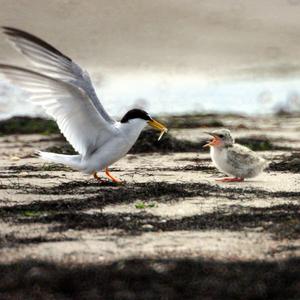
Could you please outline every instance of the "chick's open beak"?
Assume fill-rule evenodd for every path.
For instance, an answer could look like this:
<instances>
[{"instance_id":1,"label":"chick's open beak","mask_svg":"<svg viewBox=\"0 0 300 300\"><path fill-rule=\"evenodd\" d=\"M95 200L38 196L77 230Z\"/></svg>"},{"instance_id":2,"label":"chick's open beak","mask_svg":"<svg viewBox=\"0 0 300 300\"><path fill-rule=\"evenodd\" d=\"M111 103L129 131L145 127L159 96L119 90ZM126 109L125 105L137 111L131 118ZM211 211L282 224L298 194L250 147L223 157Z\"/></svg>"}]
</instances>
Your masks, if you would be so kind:
<instances>
[{"instance_id":1,"label":"chick's open beak","mask_svg":"<svg viewBox=\"0 0 300 300\"><path fill-rule=\"evenodd\" d=\"M148 121L148 124L152 127L160 131L161 133L158 139L159 141L165 132L166 133L168 130L164 125L153 119L152 119Z\"/></svg>"},{"instance_id":2,"label":"chick's open beak","mask_svg":"<svg viewBox=\"0 0 300 300\"><path fill-rule=\"evenodd\" d=\"M212 146L216 146L220 144L220 138L215 135L214 135L210 133L206 132L208 134L212 136L213 138L210 142L204 145L203 148Z\"/></svg>"}]
</instances>

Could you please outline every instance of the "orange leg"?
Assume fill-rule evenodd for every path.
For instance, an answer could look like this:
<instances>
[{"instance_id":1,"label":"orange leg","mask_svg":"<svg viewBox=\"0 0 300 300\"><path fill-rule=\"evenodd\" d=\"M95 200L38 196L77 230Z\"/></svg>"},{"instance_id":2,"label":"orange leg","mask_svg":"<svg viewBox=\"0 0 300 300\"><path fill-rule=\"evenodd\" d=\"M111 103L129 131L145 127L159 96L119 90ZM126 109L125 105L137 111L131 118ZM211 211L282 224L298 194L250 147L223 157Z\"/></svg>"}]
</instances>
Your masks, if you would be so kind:
<instances>
[{"instance_id":1,"label":"orange leg","mask_svg":"<svg viewBox=\"0 0 300 300\"><path fill-rule=\"evenodd\" d=\"M112 176L109 171L108 166L105 170L105 173L107 176L108 177L114 182L117 183L121 183L122 181Z\"/></svg>"},{"instance_id":2,"label":"orange leg","mask_svg":"<svg viewBox=\"0 0 300 300\"><path fill-rule=\"evenodd\" d=\"M102 183L104 180L96 174L98 173L96 171L95 173L94 171L93 176L97 181Z\"/></svg>"},{"instance_id":3,"label":"orange leg","mask_svg":"<svg viewBox=\"0 0 300 300\"><path fill-rule=\"evenodd\" d=\"M244 178L233 178L228 177L224 178L216 179L216 181L225 182L243 182L244 180Z\"/></svg>"}]
</instances>

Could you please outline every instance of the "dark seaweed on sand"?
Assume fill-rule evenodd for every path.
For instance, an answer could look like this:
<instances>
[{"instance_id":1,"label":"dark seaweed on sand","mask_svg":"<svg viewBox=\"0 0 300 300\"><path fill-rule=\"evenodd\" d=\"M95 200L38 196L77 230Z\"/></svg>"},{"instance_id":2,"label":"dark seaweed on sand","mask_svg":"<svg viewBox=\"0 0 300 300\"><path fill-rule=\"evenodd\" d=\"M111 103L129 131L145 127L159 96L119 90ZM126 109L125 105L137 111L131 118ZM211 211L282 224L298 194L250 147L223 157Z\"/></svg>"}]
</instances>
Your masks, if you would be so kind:
<instances>
[{"instance_id":1,"label":"dark seaweed on sand","mask_svg":"<svg viewBox=\"0 0 300 300\"><path fill-rule=\"evenodd\" d=\"M219 127L224 127L224 123L219 119L222 119L222 116L213 114L189 114L185 115L171 116L163 118L159 118L157 119L162 119L162 121L166 124L168 128L198 128Z\"/></svg>"},{"instance_id":2,"label":"dark seaweed on sand","mask_svg":"<svg viewBox=\"0 0 300 300\"><path fill-rule=\"evenodd\" d=\"M267 137L263 136L249 136L251 137L247 137L237 138L236 141L238 143L248 147L254 151L265 151L278 149L273 144Z\"/></svg>"},{"instance_id":3,"label":"dark seaweed on sand","mask_svg":"<svg viewBox=\"0 0 300 300\"><path fill-rule=\"evenodd\" d=\"M69 143L65 142L66 143L54 146L49 147L43 150L44 151L55 153L63 154L67 155L71 155L78 154Z\"/></svg>"},{"instance_id":4,"label":"dark seaweed on sand","mask_svg":"<svg viewBox=\"0 0 300 300\"><path fill-rule=\"evenodd\" d=\"M48 119L41 118L37 117L17 116L9 119L0 121L0 135L21 134L56 134L60 133L59 129L55 121ZM168 128L187 128L210 127L222 127L223 123L218 120L217 116L211 115L183 115L181 116L175 116L163 118L163 122L165 122Z\"/></svg>"},{"instance_id":5,"label":"dark seaweed on sand","mask_svg":"<svg viewBox=\"0 0 300 300\"><path fill-rule=\"evenodd\" d=\"M195 142L184 140L180 140L169 134L165 134L161 141L158 141L158 133L152 130L143 131L138 140L129 153L143 153L158 152L162 153L171 152L196 152L203 151L202 147L206 141L200 142ZM53 134L59 134L60 132L55 121L40 118L22 117L14 117L0 122L0 135L21 134L42 134L46 135ZM168 128L189 128L212 127L222 127L223 123L218 120L215 115L184 115L164 118ZM285 149L279 149L267 138L263 136L250 136L252 137L240 138L236 141L256 151L277 150L287 150ZM47 147L46 151L65 154L75 154L75 152L71 145L65 143L65 144L48 148ZM61 140L65 140L63 136Z\"/></svg>"},{"instance_id":6,"label":"dark seaweed on sand","mask_svg":"<svg viewBox=\"0 0 300 300\"><path fill-rule=\"evenodd\" d=\"M198 142L194 142L185 140L177 139L170 134L165 134L160 141L158 141L159 133L151 129L143 131L137 141L131 149L129 153L133 154L142 153L148 153L157 152L161 153L180 152L196 152L203 151L203 146L207 141ZM44 150L50 152L66 154L74 154L76 153L72 147L72 146L66 143L62 145L49 147Z\"/></svg>"},{"instance_id":7,"label":"dark seaweed on sand","mask_svg":"<svg viewBox=\"0 0 300 300\"><path fill-rule=\"evenodd\" d=\"M137 153L158 152L162 153L175 152L197 152L202 151L202 148L206 141L200 142L195 142L184 140L178 139L174 137L169 133L164 135L159 142L158 139L159 134L152 130L144 130L141 134L136 143L129 152L132 153Z\"/></svg>"},{"instance_id":8,"label":"dark seaweed on sand","mask_svg":"<svg viewBox=\"0 0 300 300\"><path fill-rule=\"evenodd\" d=\"M143 131L137 141L131 149L129 153L133 154L159 152L157 153L192 152L201 152L206 151L202 146L207 143L207 140L198 141L198 142L191 141L179 139L175 137L170 133L165 134L159 142L158 139L159 133L151 129ZM281 150L271 142L268 138L261 136L252 136L254 137L240 138L236 141L241 144L246 146L255 151ZM44 150L50 152L66 154L75 154L75 152L71 145L66 143L61 145L49 147Z\"/></svg>"},{"instance_id":9,"label":"dark seaweed on sand","mask_svg":"<svg viewBox=\"0 0 300 300\"><path fill-rule=\"evenodd\" d=\"M296 173L300 173L300 154L299 152L295 152L288 156L282 156L279 162L272 162L269 167L270 170L273 171L286 171Z\"/></svg>"},{"instance_id":10,"label":"dark seaweed on sand","mask_svg":"<svg viewBox=\"0 0 300 300\"><path fill-rule=\"evenodd\" d=\"M23 134L46 134L44 135L60 133L56 123L52 120L48 120L41 118L33 118L23 116L25 117L14 117L10 119L6 120L0 121L0 135Z\"/></svg>"}]
</instances>

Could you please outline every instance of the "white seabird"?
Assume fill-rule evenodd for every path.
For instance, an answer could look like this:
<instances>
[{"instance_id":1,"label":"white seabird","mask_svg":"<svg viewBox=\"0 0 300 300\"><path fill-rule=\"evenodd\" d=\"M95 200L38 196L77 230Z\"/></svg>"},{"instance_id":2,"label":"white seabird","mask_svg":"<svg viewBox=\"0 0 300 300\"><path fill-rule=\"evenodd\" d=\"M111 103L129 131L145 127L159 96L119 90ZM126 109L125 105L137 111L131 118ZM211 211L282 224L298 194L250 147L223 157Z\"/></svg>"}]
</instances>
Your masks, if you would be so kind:
<instances>
[{"instance_id":1,"label":"white seabird","mask_svg":"<svg viewBox=\"0 0 300 300\"><path fill-rule=\"evenodd\" d=\"M17 49L36 67L35 71L11 65L0 64L0 71L13 83L30 93L30 99L32 103L42 106L45 110L57 123L60 130L79 155L65 155L46 152L38 152L41 158L57 163L61 163L88 174L93 174L96 179L101 180L97 175L98 171L105 170L107 176L114 182L120 182L109 173L108 167L127 154L136 141L142 131L147 124L161 131L161 135L168 130L164 125L156 121L145 111L138 109L133 109L127 112L119 123L111 118L105 110L97 96L88 73L68 57L46 42L24 31L9 27L3 27L4 32Z\"/></svg>"},{"instance_id":2,"label":"white seabird","mask_svg":"<svg viewBox=\"0 0 300 300\"><path fill-rule=\"evenodd\" d=\"M246 147L239 144L235 143L234 139L228 129L221 129L206 133L210 135L214 138L207 144L203 147L210 147L210 154L213 162L216 167L222 172L230 176L234 176L232 178L228 177L219 179L216 181L229 182L237 182L244 181L245 178L251 178L255 177L261 173L268 164L266 160L262 158L253 151Z\"/></svg>"}]
</instances>

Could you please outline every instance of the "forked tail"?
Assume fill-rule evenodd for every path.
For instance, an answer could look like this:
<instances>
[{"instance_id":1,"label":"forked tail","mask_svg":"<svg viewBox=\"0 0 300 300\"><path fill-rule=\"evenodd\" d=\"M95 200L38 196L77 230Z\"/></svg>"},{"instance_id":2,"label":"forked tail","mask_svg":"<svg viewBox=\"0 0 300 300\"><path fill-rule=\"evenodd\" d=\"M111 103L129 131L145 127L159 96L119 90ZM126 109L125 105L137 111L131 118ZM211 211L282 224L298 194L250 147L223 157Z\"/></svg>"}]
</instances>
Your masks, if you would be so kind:
<instances>
[{"instance_id":1,"label":"forked tail","mask_svg":"<svg viewBox=\"0 0 300 300\"><path fill-rule=\"evenodd\" d=\"M46 160L56 163L58 163L66 165L75 169L79 169L80 170L82 168L81 163L81 155L66 155L53 153L47 152L37 151L37 155L43 159Z\"/></svg>"}]
</instances>

